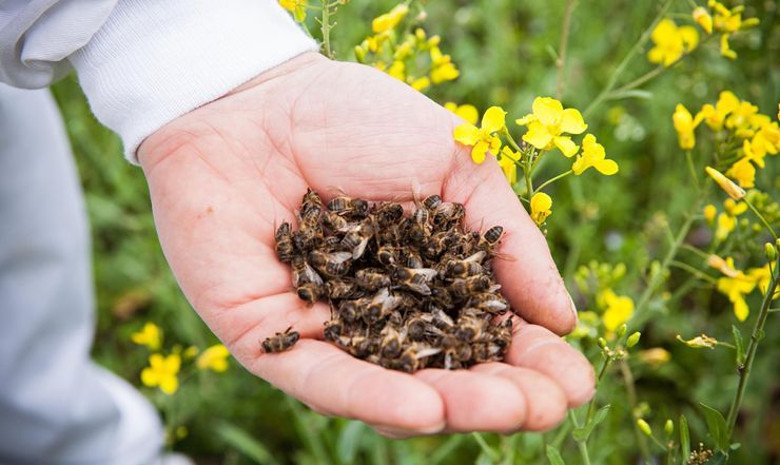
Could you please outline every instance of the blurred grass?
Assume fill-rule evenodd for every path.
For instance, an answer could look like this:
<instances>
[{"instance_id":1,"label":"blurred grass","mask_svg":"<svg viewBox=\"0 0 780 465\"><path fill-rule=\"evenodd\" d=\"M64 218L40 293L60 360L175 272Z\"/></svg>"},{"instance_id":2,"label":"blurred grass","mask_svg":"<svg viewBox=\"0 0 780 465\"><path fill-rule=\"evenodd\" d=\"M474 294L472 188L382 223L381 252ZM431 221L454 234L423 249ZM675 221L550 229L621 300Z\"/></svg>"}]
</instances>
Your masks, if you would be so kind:
<instances>
[{"instance_id":1,"label":"blurred grass","mask_svg":"<svg viewBox=\"0 0 780 465\"><path fill-rule=\"evenodd\" d=\"M622 167L619 175L602 182L580 178L558 184L549 192L556 200L547 238L571 288L574 269L592 260L626 264L630 274L625 283L642 283L642 270L665 251L663 224L680 225L680 215L693 201L684 159L670 121L674 106L680 102L693 109L717 99L718 92L728 89L759 106L761 112L775 116L780 92L780 37L778 4L770 0L746 1L746 16L760 17L762 25L732 42L740 57L735 63L720 57L714 43L644 87L650 98L607 102L588 119L590 129ZM74 78L70 76L53 87L69 132L83 182L91 222L99 317L94 356L103 364L136 384L147 355L129 342L129 335L149 320L164 328L166 340L202 347L217 342L186 302L168 269L155 234L148 194L141 170L123 161L119 139L95 121ZM360 423L317 416L235 365L225 376L197 376L176 394L174 403L163 409L168 422L187 425L190 434L174 446L206 463L393 464L447 464L488 463L471 437L462 435L395 441L384 440ZM527 114L534 96L555 93L556 72L554 50L558 47L564 2L497 0L426 2L428 32L442 35L444 52L451 53L463 76L431 93L434 100L472 103L482 110L493 104L502 105L514 118ZM669 306L654 300L651 321L643 331L641 347L666 347L674 361L657 369L641 364L634 365L639 398L652 406L655 424L684 412L692 423L693 438L706 439L705 429L694 402L703 401L725 410L736 386L731 352L725 351L692 351L674 342L674 335L706 333L730 340L731 309L727 299L706 290ZM580 0L572 18L563 102L583 110L604 86L610 74L656 13L658 2ZM780 364L776 351L780 344L780 323L771 317L749 388L737 438L742 444L730 463L751 464L779 462L780 445L765 432L780 418ZM623 386L617 382L606 382L598 397L613 404L611 415L590 440L593 463L620 464L637 453ZM394 6L392 1L353 0L338 13L332 41L338 58L349 59L352 47L370 32L370 19ZM544 447L557 433L505 436L485 435L487 442L501 451L506 463L541 463ZM621 82L627 82L652 68L641 55L634 60ZM757 184L780 190L777 167L762 171ZM565 169L562 159L545 165L542 179ZM676 1L671 11L685 13L691 10L686 2ZM669 280L671 289L686 277L675 270ZM572 442L565 442L564 458L574 450ZM585 347L592 360L599 360L595 348ZM636 296L641 289L621 289Z\"/></svg>"}]
</instances>

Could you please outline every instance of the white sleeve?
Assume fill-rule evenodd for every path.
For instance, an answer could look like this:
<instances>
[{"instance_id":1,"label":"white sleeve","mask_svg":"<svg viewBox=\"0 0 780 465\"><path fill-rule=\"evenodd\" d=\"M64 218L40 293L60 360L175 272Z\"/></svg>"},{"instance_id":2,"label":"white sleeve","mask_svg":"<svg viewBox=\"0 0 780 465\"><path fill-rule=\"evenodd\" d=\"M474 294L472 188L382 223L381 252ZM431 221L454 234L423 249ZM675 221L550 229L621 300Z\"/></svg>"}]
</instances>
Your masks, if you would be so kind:
<instances>
[{"instance_id":1,"label":"white sleeve","mask_svg":"<svg viewBox=\"0 0 780 465\"><path fill-rule=\"evenodd\" d=\"M0 80L21 87L39 87L47 85L67 70L67 62L75 67L82 87L97 118L123 138L126 157L136 163L135 153L142 140L173 119L219 97L264 71L306 51L316 50L318 45L301 30L275 0L119 0L98 2L94 0L30 1L9 0L9 4L0 6Z\"/></svg>"}]
</instances>

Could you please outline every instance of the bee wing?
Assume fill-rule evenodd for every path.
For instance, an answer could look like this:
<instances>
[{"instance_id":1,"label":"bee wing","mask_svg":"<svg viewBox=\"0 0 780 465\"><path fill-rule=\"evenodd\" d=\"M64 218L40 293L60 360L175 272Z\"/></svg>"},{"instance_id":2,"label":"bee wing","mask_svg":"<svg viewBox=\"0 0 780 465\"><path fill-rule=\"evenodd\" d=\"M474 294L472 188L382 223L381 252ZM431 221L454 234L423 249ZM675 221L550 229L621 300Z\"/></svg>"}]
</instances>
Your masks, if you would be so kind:
<instances>
[{"instance_id":1,"label":"bee wing","mask_svg":"<svg viewBox=\"0 0 780 465\"><path fill-rule=\"evenodd\" d=\"M369 241L368 237L361 240L361 241L353 250L351 254L351 258L356 259L360 258L364 253Z\"/></svg>"},{"instance_id":2,"label":"bee wing","mask_svg":"<svg viewBox=\"0 0 780 465\"><path fill-rule=\"evenodd\" d=\"M424 277L426 282L429 282L433 280L438 274L438 273L435 269L427 268L420 268L418 269L414 269L414 273L418 275L422 275Z\"/></svg>"},{"instance_id":3,"label":"bee wing","mask_svg":"<svg viewBox=\"0 0 780 465\"><path fill-rule=\"evenodd\" d=\"M464 261L472 263L476 262L477 263L481 263L484 259L486 256L486 252L481 250L466 258Z\"/></svg>"},{"instance_id":4,"label":"bee wing","mask_svg":"<svg viewBox=\"0 0 780 465\"><path fill-rule=\"evenodd\" d=\"M305 266L304 273L309 282L319 285L323 285L323 281L319 274L307 263L305 263L304 268Z\"/></svg>"},{"instance_id":5,"label":"bee wing","mask_svg":"<svg viewBox=\"0 0 780 465\"><path fill-rule=\"evenodd\" d=\"M422 349L416 353L415 358L420 359L435 355L441 352L443 350L440 348L436 348L430 347L428 348Z\"/></svg>"},{"instance_id":6,"label":"bee wing","mask_svg":"<svg viewBox=\"0 0 780 465\"><path fill-rule=\"evenodd\" d=\"M337 252L328 254L331 261L337 264L340 264L348 260L353 258L353 254L349 252Z\"/></svg>"}]
</instances>

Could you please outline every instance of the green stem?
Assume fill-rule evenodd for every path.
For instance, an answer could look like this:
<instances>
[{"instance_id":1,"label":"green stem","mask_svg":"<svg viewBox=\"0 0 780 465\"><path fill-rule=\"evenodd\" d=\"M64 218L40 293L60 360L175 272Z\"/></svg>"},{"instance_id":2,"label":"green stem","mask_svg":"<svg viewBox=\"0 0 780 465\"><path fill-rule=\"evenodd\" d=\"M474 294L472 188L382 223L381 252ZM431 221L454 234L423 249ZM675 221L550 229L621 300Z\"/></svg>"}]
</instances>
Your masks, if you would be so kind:
<instances>
[{"instance_id":1,"label":"green stem","mask_svg":"<svg viewBox=\"0 0 780 465\"><path fill-rule=\"evenodd\" d=\"M664 16L671 5L673 0L666 0L651 24L642 34L636 43L632 47L628 54L623 59L610 77L607 84L604 88L584 111L583 115L586 119L606 98L614 88L619 78L623 73L634 56L638 54L650 37L651 33Z\"/></svg>"},{"instance_id":2,"label":"green stem","mask_svg":"<svg viewBox=\"0 0 780 465\"><path fill-rule=\"evenodd\" d=\"M606 356L597 376L595 386L596 392L600 384L606 373L608 368L612 362L612 358ZM595 412L595 393L593 397L589 402L586 417L586 424L590 421L592 417Z\"/></svg>"},{"instance_id":3,"label":"green stem","mask_svg":"<svg viewBox=\"0 0 780 465\"><path fill-rule=\"evenodd\" d=\"M573 173L573 170L569 170L567 171L562 173L546 181L539 186L535 189L535 192L539 192L545 187L559 180L564 178L569 175Z\"/></svg>"},{"instance_id":4,"label":"green stem","mask_svg":"<svg viewBox=\"0 0 780 465\"><path fill-rule=\"evenodd\" d=\"M497 462L500 458L496 452L490 447L480 433L476 432L473 432L472 435L484 453L485 453L490 457L493 462Z\"/></svg>"},{"instance_id":5,"label":"green stem","mask_svg":"<svg viewBox=\"0 0 780 465\"><path fill-rule=\"evenodd\" d=\"M321 32L323 40L323 49L324 53L328 58L332 59L334 58L332 49L331 48L330 37L330 33L332 26L330 22L331 6L329 3L325 2L323 4L321 19Z\"/></svg>"},{"instance_id":6,"label":"green stem","mask_svg":"<svg viewBox=\"0 0 780 465\"><path fill-rule=\"evenodd\" d=\"M578 447L582 460L582 465L591 465L588 451L586 442L577 442ZM568 414L570 419L574 425L575 429L580 427L580 425L573 410L569 410Z\"/></svg>"},{"instance_id":7,"label":"green stem","mask_svg":"<svg viewBox=\"0 0 780 465\"><path fill-rule=\"evenodd\" d=\"M671 267L675 267L686 271L697 278L708 282L713 285L717 285L717 280L686 263L675 260L669 263Z\"/></svg>"},{"instance_id":8,"label":"green stem","mask_svg":"<svg viewBox=\"0 0 780 465\"><path fill-rule=\"evenodd\" d=\"M699 180L697 176L691 152L690 150L686 150L686 159L688 168L695 187L698 192L700 189L700 185Z\"/></svg>"},{"instance_id":9,"label":"green stem","mask_svg":"<svg viewBox=\"0 0 780 465\"><path fill-rule=\"evenodd\" d=\"M556 100L561 100L564 91L565 81L564 75L566 58L568 45L568 39L570 31L571 18L576 4L576 0L566 0L565 11L561 33L558 57L556 61L557 72L556 95Z\"/></svg>"},{"instance_id":10,"label":"green stem","mask_svg":"<svg viewBox=\"0 0 780 465\"><path fill-rule=\"evenodd\" d=\"M619 94L626 91L631 90L651 80L662 73L667 68L663 66L659 66L648 72L636 79L614 90L613 94Z\"/></svg>"},{"instance_id":11,"label":"green stem","mask_svg":"<svg viewBox=\"0 0 780 465\"><path fill-rule=\"evenodd\" d=\"M525 166L523 169L529 201L532 197L534 192L532 179L531 178L531 170L530 165L527 160L524 162Z\"/></svg>"},{"instance_id":12,"label":"green stem","mask_svg":"<svg viewBox=\"0 0 780 465\"><path fill-rule=\"evenodd\" d=\"M747 198L743 198L743 200L748 206L756 216L757 216L764 226L772 236L775 241L777 241L778 237L776 233L772 227L769 223L759 211L753 206L751 202L749 202Z\"/></svg>"},{"instance_id":13,"label":"green stem","mask_svg":"<svg viewBox=\"0 0 780 465\"><path fill-rule=\"evenodd\" d=\"M641 454L646 464L652 463L652 457L644 433L638 428L637 421L640 417L636 415L638 403L633 373L625 360L621 360L620 364L621 372L626 388L629 405L631 409L634 430Z\"/></svg>"},{"instance_id":14,"label":"green stem","mask_svg":"<svg viewBox=\"0 0 780 465\"><path fill-rule=\"evenodd\" d=\"M735 397L730 407L727 418L728 435L729 441L733 434L738 414L743 398L758 346L763 336L764 328L769 313L769 309L775 292L780 282L780 272L775 272L768 287L760 308L759 314L752 332L749 345L746 351L746 356L744 364L738 367L739 377L739 382ZM776 271L780 266L780 257L776 261Z\"/></svg>"}]
</instances>

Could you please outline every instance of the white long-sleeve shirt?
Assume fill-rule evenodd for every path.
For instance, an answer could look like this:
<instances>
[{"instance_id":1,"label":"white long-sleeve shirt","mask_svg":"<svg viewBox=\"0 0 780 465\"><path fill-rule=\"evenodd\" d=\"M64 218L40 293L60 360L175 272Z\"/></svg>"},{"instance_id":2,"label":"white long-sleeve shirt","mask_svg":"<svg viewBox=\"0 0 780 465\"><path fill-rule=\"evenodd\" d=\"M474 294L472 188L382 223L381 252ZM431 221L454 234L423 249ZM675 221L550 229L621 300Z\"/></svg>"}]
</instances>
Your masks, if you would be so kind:
<instances>
[{"instance_id":1,"label":"white long-sleeve shirt","mask_svg":"<svg viewBox=\"0 0 780 465\"><path fill-rule=\"evenodd\" d=\"M301 30L275 0L0 0L0 81L22 88L45 87L74 67L95 116L122 137L126 155L131 162L136 162L135 153L142 140L173 119L219 97L264 71L306 51L316 50L317 44Z\"/></svg>"}]
</instances>

